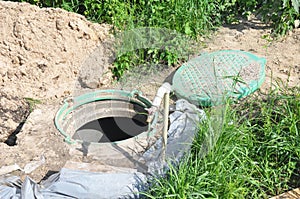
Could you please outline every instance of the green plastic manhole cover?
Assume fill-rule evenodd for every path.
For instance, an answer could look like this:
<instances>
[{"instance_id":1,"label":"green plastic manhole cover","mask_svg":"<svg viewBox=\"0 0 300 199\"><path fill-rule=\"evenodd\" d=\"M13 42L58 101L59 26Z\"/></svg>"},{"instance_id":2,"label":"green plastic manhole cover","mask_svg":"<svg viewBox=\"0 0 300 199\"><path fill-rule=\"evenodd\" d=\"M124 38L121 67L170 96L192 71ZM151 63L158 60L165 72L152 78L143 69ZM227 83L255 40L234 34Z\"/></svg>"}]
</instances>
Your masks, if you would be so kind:
<instances>
[{"instance_id":1,"label":"green plastic manhole cover","mask_svg":"<svg viewBox=\"0 0 300 199\"><path fill-rule=\"evenodd\" d=\"M173 84L172 86L175 92L179 97L184 98L197 105L204 106L211 106L221 104L228 98L234 98L239 99L250 94L259 88L265 79L265 69L266 59L258 57L248 52L236 50L224 50L215 52L202 54L199 56L185 63L178 69L173 78Z\"/></svg>"}]
</instances>

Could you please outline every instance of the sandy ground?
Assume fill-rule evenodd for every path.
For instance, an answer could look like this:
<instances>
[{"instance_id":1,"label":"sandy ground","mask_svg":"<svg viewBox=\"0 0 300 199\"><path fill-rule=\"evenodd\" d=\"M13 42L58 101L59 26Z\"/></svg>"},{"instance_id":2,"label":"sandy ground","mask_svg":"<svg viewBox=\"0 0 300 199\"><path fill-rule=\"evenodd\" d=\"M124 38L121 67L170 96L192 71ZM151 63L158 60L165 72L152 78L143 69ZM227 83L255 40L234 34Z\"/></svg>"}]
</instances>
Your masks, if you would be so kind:
<instances>
[{"instance_id":1,"label":"sandy ground","mask_svg":"<svg viewBox=\"0 0 300 199\"><path fill-rule=\"evenodd\" d=\"M266 70L266 80L262 86L262 90L268 89L271 85L276 86L276 81L278 82L282 81L285 85L292 86L300 85L300 58L299 54L300 50L300 28L296 29L288 34L286 37L275 40L270 37L271 31L269 27L254 18L254 19L247 21L243 21L239 24L222 27L212 37L207 43L207 46L205 50L210 51L229 49L242 50L250 52L260 57L263 57L267 59Z\"/></svg>"},{"instance_id":2,"label":"sandy ground","mask_svg":"<svg viewBox=\"0 0 300 199\"><path fill-rule=\"evenodd\" d=\"M22 168L31 163L37 165L41 164L38 168L26 174L38 182L52 172L59 171L70 158L68 147L63 141L62 137L53 125L53 119L63 99L74 94L75 89L99 88L112 87L110 69L113 55L111 47L110 25L91 23L81 16L58 9L43 9L24 3L0 2L0 98L0 167L16 164ZM204 39L205 47L200 51L209 52L225 49L231 49L244 50L267 59L267 78L261 89L266 90L272 83L281 80L291 86L299 85L300 81L300 29L296 29L285 37L275 41L269 36L271 29L257 20L253 19L249 21L242 21L238 24L222 27L212 35L210 39ZM135 82L129 81L125 84L116 87L130 89L134 87L140 89L151 99L156 91L159 85L174 69L160 72L153 80L142 81L145 79L141 77ZM16 145L10 146L7 143L8 138L24 120L27 120L17 138ZM37 105L34 112L29 115L29 103L24 98L38 100L42 104ZM24 171L16 171L11 174L25 176ZM132 82L134 86L127 86Z\"/></svg>"}]
</instances>

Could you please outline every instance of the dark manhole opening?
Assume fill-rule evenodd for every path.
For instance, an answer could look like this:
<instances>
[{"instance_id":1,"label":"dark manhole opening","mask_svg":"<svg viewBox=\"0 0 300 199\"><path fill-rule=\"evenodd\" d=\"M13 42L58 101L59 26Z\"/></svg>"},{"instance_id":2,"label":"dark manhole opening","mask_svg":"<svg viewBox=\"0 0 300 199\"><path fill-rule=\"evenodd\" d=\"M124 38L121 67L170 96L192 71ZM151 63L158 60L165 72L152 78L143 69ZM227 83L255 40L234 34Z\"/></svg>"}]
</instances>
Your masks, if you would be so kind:
<instances>
[{"instance_id":1,"label":"dark manhole opening","mask_svg":"<svg viewBox=\"0 0 300 199\"><path fill-rule=\"evenodd\" d=\"M96 142L98 143L113 142L125 140L136 136L148 130L147 115L138 114L132 117L125 117L121 116L115 117L110 117L100 118L87 123L80 127L75 133L72 138L75 139L82 140L86 142Z\"/></svg>"}]
</instances>

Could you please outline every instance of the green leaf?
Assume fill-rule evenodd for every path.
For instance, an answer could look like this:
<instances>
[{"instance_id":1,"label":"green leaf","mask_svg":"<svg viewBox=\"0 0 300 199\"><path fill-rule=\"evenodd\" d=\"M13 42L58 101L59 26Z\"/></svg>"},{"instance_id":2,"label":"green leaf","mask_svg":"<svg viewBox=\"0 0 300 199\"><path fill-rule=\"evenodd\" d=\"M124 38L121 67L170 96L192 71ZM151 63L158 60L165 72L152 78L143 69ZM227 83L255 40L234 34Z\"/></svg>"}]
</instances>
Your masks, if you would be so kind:
<instances>
[{"instance_id":1,"label":"green leaf","mask_svg":"<svg viewBox=\"0 0 300 199\"><path fill-rule=\"evenodd\" d=\"M300 2L299 4L300 0L292 0L292 4L297 13L299 14L299 8L300 4L299 6ZM287 0L285 0L285 1L286 1Z\"/></svg>"},{"instance_id":2,"label":"green leaf","mask_svg":"<svg viewBox=\"0 0 300 199\"><path fill-rule=\"evenodd\" d=\"M192 34L192 30L191 30L189 22L188 21L185 25L185 34L189 35Z\"/></svg>"}]
</instances>

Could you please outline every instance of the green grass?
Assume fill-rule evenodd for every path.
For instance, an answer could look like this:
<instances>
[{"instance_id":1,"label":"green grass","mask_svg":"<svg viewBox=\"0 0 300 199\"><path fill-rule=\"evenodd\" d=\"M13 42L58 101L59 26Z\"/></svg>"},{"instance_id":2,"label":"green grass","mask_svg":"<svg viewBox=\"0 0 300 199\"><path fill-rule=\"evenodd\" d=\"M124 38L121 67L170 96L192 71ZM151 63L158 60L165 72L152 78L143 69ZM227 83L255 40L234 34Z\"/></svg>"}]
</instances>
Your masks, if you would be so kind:
<instances>
[{"instance_id":1,"label":"green grass","mask_svg":"<svg viewBox=\"0 0 300 199\"><path fill-rule=\"evenodd\" d=\"M38 104L42 104L42 101L38 100L39 99L28 98L24 98L29 105L29 111L30 113L35 109Z\"/></svg>"},{"instance_id":2,"label":"green grass","mask_svg":"<svg viewBox=\"0 0 300 199\"><path fill-rule=\"evenodd\" d=\"M299 135L300 125L300 87L293 87L295 88L283 89L276 88L266 95L261 94L249 97L237 105L226 106L220 136L215 146L205 157L201 158L203 154L201 149L205 141L206 136L213 123L208 120L206 124L202 124L199 131L199 135L195 141L192 152L176 166L171 166L165 177L154 179L147 193L142 194L150 198L251 198L267 198L300 186L300 146L300 139Z\"/></svg>"}]
</instances>

